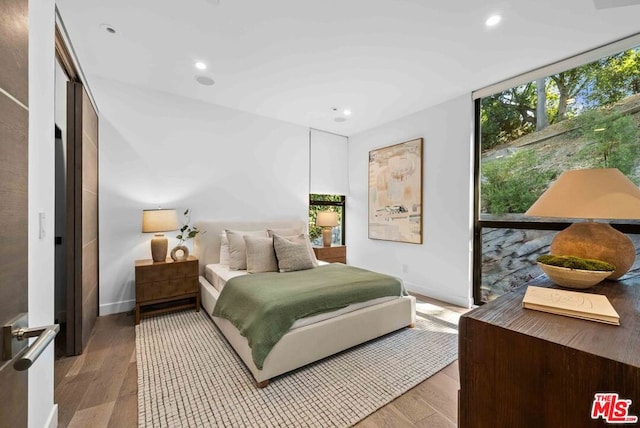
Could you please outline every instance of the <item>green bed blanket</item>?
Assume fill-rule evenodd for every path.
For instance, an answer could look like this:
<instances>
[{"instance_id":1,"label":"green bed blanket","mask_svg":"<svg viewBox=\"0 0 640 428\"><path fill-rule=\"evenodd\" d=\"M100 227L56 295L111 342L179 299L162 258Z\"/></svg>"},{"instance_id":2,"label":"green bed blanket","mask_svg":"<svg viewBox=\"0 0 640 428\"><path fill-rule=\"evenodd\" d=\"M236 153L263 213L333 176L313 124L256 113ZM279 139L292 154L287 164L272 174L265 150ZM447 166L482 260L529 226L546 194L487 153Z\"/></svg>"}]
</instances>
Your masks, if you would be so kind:
<instances>
[{"instance_id":1,"label":"green bed blanket","mask_svg":"<svg viewBox=\"0 0 640 428\"><path fill-rule=\"evenodd\" d=\"M350 304L387 296L400 296L404 294L401 282L393 277L350 266L335 263L307 270L283 273L274 272L245 275L233 278L228 281L221 292L213 311L213 316L224 318L230 321L248 341L256 367L262 369L265 358L274 346L288 331L296 320L307 317L344 308Z\"/></svg>"}]
</instances>

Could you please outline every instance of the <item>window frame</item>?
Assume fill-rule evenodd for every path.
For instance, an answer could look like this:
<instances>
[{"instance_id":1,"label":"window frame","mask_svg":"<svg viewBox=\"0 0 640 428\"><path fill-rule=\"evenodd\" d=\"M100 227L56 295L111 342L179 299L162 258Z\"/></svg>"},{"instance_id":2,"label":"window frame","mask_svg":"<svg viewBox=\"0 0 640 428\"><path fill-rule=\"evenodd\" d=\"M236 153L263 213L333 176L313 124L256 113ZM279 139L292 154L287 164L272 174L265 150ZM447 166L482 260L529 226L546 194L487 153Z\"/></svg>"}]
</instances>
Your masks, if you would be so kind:
<instances>
[{"instance_id":1,"label":"window frame","mask_svg":"<svg viewBox=\"0 0 640 428\"><path fill-rule=\"evenodd\" d=\"M552 64L537 69L486 87L473 92L474 112L473 180L474 186L473 192L472 277L472 292L475 305L483 305L481 288L482 278L482 228L507 229L552 230L559 231L569 226L573 222L561 221L541 221L537 220L525 221L519 220L481 219L480 207L481 183L481 102L483 97L487 97L511 88L545 77L562 72L625 50L640 46L640 32L630 36ZM611 221L611 226L623 233L640 234L640 223L632 224Z\"/></svg>"},{"instance_id":2,"label":"window frame","mask_svg":"<svg viewBox=\"0 0 640 428\"><path fill-rule=\"evenodd\" d=\"M346 195L332 195L335 196L339 196L341 200L337 201L323 201L313 200L312 197L313 194L309 193L309 210L313 206L329 206L340 207L342 208L341 225L341 245L345 245L346 229Z\"/></svg>"}]
</instances>

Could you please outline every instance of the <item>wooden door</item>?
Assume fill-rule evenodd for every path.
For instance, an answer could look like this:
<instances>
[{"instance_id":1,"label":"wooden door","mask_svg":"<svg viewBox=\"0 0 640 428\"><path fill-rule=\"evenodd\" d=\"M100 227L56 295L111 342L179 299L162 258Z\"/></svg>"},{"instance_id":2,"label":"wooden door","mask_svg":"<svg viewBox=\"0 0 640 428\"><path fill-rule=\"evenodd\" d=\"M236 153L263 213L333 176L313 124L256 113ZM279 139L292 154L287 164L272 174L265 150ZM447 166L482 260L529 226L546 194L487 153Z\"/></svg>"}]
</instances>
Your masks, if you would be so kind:
<instances>
[{"instance_id":1,"label":"wooden door","mask_svg":"<svg viewBox=\"0 0 640 428\"><path fill-rule=\"evenodd\" d=\"M0 226L0 327L28 309L28 255L27 251L28 237L28 208L27 204L28 178L28 0L23 0L0 1ZM15 371L13 364L15 358L8 356L8 360L0 359L0 427L27 427L27 406L28 398L27 371ZM8 351L0 339L0 355Z\"/></svg>"},{"instance_id":2,"label":"wooden door","mask_svg":"<svg viewBox=\"0 0 640 428\"><path fill-rule=\"evenodd\" d=\"M68 82L68 111L67 115L68 127L67 160L68 164L67 189L67 255L68 265L67 276L71 285L67 292L67 329L72 340L68 341L67 354L72 355L81 354L87 343L98 314L99 283L98 264L98 116L82 84L77 82Z\"/></svg>"}]
</instances>

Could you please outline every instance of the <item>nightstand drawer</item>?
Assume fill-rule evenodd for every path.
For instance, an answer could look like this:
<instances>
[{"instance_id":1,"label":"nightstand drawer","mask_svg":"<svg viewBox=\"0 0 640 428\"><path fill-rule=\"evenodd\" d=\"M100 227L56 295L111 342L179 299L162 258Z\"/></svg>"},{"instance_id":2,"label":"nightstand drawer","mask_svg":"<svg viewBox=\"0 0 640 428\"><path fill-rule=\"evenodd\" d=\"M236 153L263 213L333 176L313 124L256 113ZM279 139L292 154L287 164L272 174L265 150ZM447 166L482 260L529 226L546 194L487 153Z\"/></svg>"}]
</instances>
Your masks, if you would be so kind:
<instances>
[{"instance_id":1,"label":"nightstand drawer","mask_svg":"<svg viewBox=\"0 0 640 428\"><path fill-rule=\"evenodd\" d=\"M333 263L337 262L346 264L346 246L335 246L331 247L313 247L314 252L318 260L327 261L325 262Z\"/></svg>"},{"instance_id":2,"label":"nightstand drawer","mask_svg":"<svg viewBox=\"0 0 640 428\"><path fill-rule=\"evenodd\" d=\"M198 278L188 278L184 279L177 279L160 281L138 284L136 288L136 300L139 302L143 302L162 299L179 296L186 294L194 293L198 291Z\"/></svg>"},{"instance_id":3,"label":"nightstand drawer","mask_svg":"<svg viewBox=\"0 0 640 428\"><path fill-rule=\"evenodd\" d=\"M187 260L189 261L170 263L161 263L152 265L140 266L136 266L136 283L142 283L155 282L160 280L177 279L183 279L189 277L198 276L198 264L197 260Z\"/></svg>"}]
</instances>

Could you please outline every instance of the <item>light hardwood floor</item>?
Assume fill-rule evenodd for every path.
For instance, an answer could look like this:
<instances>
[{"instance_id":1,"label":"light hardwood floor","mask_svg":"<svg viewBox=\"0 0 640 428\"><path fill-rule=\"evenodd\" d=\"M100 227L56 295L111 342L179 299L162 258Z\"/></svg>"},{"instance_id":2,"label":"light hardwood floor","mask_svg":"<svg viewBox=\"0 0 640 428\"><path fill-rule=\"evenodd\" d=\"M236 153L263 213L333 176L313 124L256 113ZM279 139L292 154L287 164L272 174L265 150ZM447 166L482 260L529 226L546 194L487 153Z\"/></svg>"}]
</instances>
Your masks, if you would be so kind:
<instances>
[{"instance_id":1,"label":"light hardwood floor","mask_svg":"<svg viewBox=\"0 0 640 428\"><path fill-rule=\"evenodd\" d=\"M59 407L59 427L85 427L98 428L105 427L124 428L137 426L137 374L135 348L134 314L118 314L98 318L85 352L81 356L58 359L55 363L55 401ZM357 428L384 427L455 427L457 419L457 395L459 387L458 366L456 361L357 424ZM417 296L421 301L438 305L462 314L467 310L421 296Z\"/></svg>"}]
</instances>

